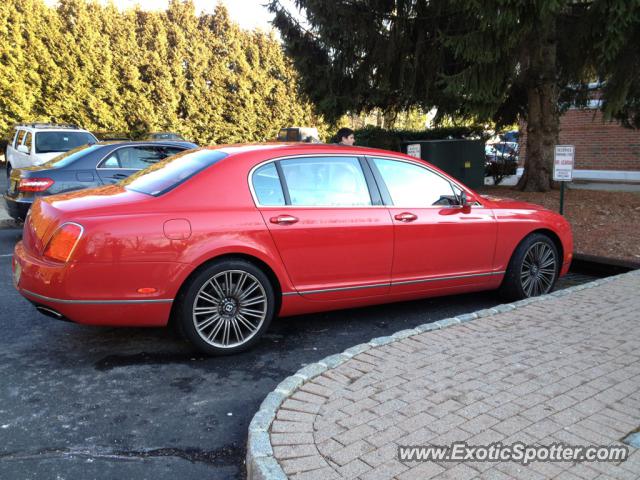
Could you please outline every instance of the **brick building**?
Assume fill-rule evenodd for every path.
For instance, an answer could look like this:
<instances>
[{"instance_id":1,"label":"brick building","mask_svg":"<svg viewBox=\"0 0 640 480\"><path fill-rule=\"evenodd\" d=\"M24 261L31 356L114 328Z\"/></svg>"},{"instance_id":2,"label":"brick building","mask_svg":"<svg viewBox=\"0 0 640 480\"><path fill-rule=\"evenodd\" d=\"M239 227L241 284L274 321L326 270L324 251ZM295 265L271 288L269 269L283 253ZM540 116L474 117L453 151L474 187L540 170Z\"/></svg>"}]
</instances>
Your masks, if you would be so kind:
<instances>
[{"instance_id":1,"label":"brick building","mask_svg":"<svg viewBox=\"0 0 640 480\"><path fill-rule=\"evenodd\" d=\"M575 168L573 177L577 180L590 180L640 182L640 130L628 129L623 127L616 122L604 122L596 101L593 101L593 108L571 108L561 117L560 124L559 144L575 146ZM520 128L520 166L522 166L526 153L526 123L521 123Z\"/></svg>"}]
</instances>

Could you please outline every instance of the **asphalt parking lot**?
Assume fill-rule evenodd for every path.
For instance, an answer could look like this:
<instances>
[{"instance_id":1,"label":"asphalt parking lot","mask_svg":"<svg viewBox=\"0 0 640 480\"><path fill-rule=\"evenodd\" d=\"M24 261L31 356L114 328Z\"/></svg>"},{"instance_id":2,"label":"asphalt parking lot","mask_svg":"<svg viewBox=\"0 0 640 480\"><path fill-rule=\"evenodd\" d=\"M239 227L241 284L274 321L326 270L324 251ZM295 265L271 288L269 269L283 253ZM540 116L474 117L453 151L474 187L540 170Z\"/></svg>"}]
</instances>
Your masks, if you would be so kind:
<instances>
[{"instance_id":1,"label":"asphalt parking lot","mask_svg":"<svg viewBox=\"0 0 640 480\"><path fill-rule=\"evenodd\" d=\"M276 320L262 342L252 351L234 357L206 358L195 353L190 346L167 329L121 329L88 327L57 321L37 313L29 303L15 292L11 278L11 250L22 233L17 229L0 230L0 350L0 478L23 479L195 479L243 479L246 435L249 421L263 399L282 379L307 364L365 341L424 323L496 305L501 299L491 293L465 295ZM590 280L590 276L572 275L560 287Z\"/></svg>"},{"instance_id":2,"label":"asphalt parking lot","mask_svg":"<svg viewBox=\"0 0 640 480\"><path fill-rule=\"evenodd\" d=\"M11 278L11 251L21 235L21 229L0 229L0 376L0 479L156 479L244 479L245 443L249 421L266 395L283 379L303 366L362 342L424 323L492 306L502 301L492 293L466 295L275 320L261 344L251 351L234 357L203 358L169 329L122 329L86 327L54 320L40 314L14 290ZM574 274L561 282L560 287L586 282L594 277ZM4 176L0 171L0 189L6 188Z\"/></svg>"}]
</instances>

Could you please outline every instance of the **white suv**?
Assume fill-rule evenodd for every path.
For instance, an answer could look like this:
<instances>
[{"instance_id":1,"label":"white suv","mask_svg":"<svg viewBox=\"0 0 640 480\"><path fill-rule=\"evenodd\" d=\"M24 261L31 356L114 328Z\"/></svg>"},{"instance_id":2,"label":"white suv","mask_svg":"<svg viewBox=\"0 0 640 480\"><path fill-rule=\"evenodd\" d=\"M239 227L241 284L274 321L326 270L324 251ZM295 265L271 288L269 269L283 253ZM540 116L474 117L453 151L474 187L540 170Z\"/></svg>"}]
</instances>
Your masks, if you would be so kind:
<instances>
[{"instance_id":1,"label":"white suv","mask_svg":"<svg viewBox=\"0 0 640 480\"><path fill-rule=\"evenodd\" d=\"M9 177L12 169L40 165L61 154L82 145L99 142L95 136L89 132L74 125L60 125L33 123L33 124L16 125L13 137L6 148L7 176Z\"/></svg>"}]
</instances>

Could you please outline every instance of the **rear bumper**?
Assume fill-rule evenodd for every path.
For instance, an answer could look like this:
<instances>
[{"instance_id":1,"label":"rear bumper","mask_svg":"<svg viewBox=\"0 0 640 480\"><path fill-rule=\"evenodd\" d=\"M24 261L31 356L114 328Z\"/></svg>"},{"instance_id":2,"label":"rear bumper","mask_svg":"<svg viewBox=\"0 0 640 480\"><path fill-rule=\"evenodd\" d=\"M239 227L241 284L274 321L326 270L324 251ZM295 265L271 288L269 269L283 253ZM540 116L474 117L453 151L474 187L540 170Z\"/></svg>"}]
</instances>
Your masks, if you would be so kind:
<instances>
[{"instance_id":1,"label":"rear bumper","mask_svg":"<svg viewBox=\"0 0 640 480\"><path fill-rule=\"evenodd\" d=\"M5 195L3 196L7 206L7 210L10 216L16 220L24 220L29 210L32 205L32 201L19 201Z\"/></svg>"},{"instance_id":2,"label":"rear bumper","mask_svg":"<svg viewBox=\"0 0 640 480\"><path fill-rule=\"evenodd\" d=\"M75 278L78 274L74 265L55 264L36 257L28 253L20 241L15 247L12 265L14 284L18 292L37 307L42 307L54 311L44 313L59 319L87 325L148 327L163 326L168 322L173 302L173 298L115 298L105 291L98 298L86 298L79 286L84 283L81 279ZM95 278L100 278L102 265L96 265ZM91 275L90 267L83 270L82 276ZM109 283L105 280L105 287Z\"/></svg>"}]
</instances>

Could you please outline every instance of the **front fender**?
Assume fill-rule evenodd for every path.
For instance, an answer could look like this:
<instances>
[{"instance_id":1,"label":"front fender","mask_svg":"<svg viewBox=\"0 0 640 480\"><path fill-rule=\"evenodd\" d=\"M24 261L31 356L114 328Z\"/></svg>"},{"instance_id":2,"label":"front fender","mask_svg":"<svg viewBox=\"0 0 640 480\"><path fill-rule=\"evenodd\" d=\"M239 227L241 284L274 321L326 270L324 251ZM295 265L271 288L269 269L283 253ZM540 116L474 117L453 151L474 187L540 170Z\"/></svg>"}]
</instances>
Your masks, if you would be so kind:
<instances>
[{"instance_id":1,"label":"front fender","mask_svg":"<svg viewBox=\"0 0 640 480\"><path fill-rule=\"evenodd\" d=\"M573 237L570 225L564 217L554 212L543 210L513 209L496 209L495 212L498 223L498 233L494 268L499 271L505 271L513 253L519 244L529 235L537 231L548 232L560 244L562 252L562 266L560 274L563 275L567 272L573 256Z\"/></svg>"}]
</instances>

